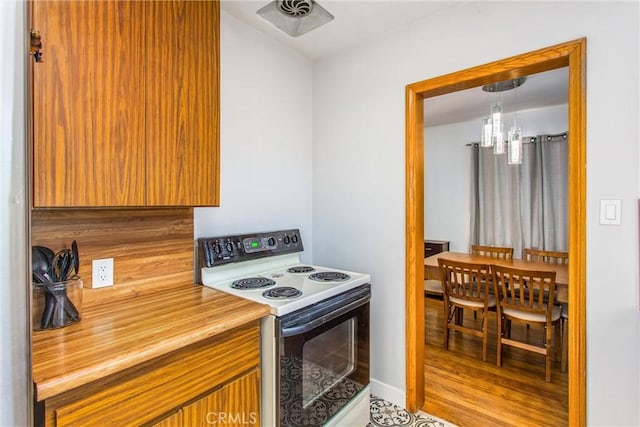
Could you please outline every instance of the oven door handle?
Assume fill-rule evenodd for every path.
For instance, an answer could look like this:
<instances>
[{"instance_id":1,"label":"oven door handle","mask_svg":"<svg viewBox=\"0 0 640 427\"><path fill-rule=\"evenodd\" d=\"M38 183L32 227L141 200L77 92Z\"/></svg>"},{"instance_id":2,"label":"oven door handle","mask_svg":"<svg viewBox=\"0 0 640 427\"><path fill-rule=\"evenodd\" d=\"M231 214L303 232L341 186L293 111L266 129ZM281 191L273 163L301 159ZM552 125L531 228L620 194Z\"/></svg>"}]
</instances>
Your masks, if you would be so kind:
<instances>
[{"instance_id":1,"label":"oven door handle","mask_svg":"<svg viewBox=\"0 0 640 427\"><path fill-rule=\"evenodd\" d=\"M280 336L283 338L301 334L307 332L325 324L338 317L370 302L368 297L354 301L328 313L327 314L305 323L281 329Z\"/></svg>"}]
</instances>

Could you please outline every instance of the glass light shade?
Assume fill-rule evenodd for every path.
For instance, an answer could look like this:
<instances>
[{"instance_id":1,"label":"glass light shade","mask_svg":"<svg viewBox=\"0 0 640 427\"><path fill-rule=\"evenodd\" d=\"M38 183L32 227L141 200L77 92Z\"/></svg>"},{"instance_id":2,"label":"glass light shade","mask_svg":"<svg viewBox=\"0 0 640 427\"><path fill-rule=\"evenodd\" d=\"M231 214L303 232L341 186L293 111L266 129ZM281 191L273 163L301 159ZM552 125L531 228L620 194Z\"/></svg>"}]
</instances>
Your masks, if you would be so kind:
<instances>
[{"instance_id":1,"label":"glass light shade","mask_svg":"<svg viewBox=\"0 0 640 427\"><path fill-rule=\"evenodd\" d=\"M310 0L300 1L300 5L294 2L279 0L275 0L257 11L257 14L287 34L292 37L298 37L316 28L329 22L334 19L333 15L314 1Z\"/></svg>"},{"instance_id":2,"label":"glass light shade","mask_svg":"<svg viewBox=\"0 0 640 427\"><path fill-rule=\"evenodd\" d=\"M507 150L507 144L503 137L499 141L494 144L494 154L499 155L505 154Z\"/></svg>"},{"instance_id":3,"label":"glass light shade","mask_svg":"<svg viewBox=\"0 0 640 427\"><path fill-rule=\"evenodd\" d=\"M502 119L502 106L499 102L492 105L491 108L492 134L492 144L494 148L494 154L504 154L506 151Z\"/></svg>"},{"instance_id":4,"label":"glass light shade","mask_svg":"<svg viewBox=\"0 0 640 427\"><path fill-rule=\"evenodd\" d=\"M497 103L491 106L491 117L493 129L493 135L495 136L497 132L502 132L502 107L500 103Z\"/></svg>"},{"instance_id":5,"label":"glass light shade","mask_svg":"<svg viewBox=\"0 0 640 427\"><path fill-rule=\"evenodd\" d=\"M488 116L483 119L482 124L482 134L480 145L480 147L491 147L493 142L492 139L492 120L490 116Z\"/></svg>"},{"instance_id":6,"label":"glass light shade","mask_svg":"<svg viewBox=\"0 0 640 427\"><path fill-rule=\"evenodd\" d=\"M522 164L523 152L522 132L520 127L514 126L509 130L508 135L508 164L514 165L515 164Z\"/></svg>"},{"instance_id":7,"label":"glass light shade","mask_svg":"<svg viewBox=\"0 0 640 427\"><path fill-rule=\"evenodd\" d=\"M505 154L507 150L502 124L497 131L494 125L494 128L492 139L494 151L494 154Z\"/></svg>"}]
</instances>

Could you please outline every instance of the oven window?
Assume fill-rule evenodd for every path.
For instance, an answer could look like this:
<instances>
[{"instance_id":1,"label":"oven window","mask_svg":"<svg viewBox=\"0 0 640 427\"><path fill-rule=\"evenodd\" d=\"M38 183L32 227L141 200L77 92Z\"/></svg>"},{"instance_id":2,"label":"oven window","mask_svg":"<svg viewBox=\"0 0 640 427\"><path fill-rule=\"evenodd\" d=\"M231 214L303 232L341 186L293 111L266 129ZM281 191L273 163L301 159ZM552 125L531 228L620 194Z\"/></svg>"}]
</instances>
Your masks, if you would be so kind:
<instances>
[{"instance_id":1,"label":"oven window","mask_svg":"<svg viewBox=\"0 0 640 427\"><path fill-rule=\"evenodd\" d=\"M302 404L305 409L318 398L349 376L356 369L356 340L357 332L355 319L352 317L308 341L304 343L302 351L303 358L302 369Z\"/></svg>"},{"instance_id":2,"label":"oven window","mask_svg":"<svg viewBox=\"0 0 640 427\"><path fill-rule=\"evenodd\" d=\"M325 424L363 391L369 383L369 310L368 295L364 294L367 302L342 310L350 301L345 302L345 297L336 298L336 308L324 305L295 313L289 317L277 318L278 349L277 353L278 367L278 417L281 427L320 426ZM357 290L356 295L361 296L362 290Z\"/></svg>"}]
</instances>

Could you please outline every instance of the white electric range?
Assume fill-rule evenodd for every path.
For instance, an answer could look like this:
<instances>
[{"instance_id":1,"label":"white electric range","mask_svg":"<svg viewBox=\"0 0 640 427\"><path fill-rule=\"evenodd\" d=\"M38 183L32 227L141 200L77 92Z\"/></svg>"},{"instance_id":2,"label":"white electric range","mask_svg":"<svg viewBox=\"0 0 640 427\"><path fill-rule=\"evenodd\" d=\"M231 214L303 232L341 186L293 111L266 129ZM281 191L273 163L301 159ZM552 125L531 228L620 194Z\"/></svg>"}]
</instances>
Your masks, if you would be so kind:
<instances>
[{"instance_id":1,"label":"white electric range","mask_svg":"<svg viewBox=\"0 0 640 427\"><path fill-rule=\"evenodd\" d=\"M202 283L206 286L257 302L269 305L274 316L282 316L291 312L310 305L353 288L370 282L370 276L366 274L334 269L313 265L301 264L298 254L287 254L245 262L238 264L227 264L222 266L202 269Z\"/></svg>"},{"instance_id":2,"label":"white electric range","mask_svg":"<svg viewBox=\"0 0 640 427\"><path fill-rule=\"evenodd\" d=\"M369 320L370 278L368 274L301 263L299 255L303 248L299 229L198 239L201 284L209 287L270 306L272 314L263 319L261 325L262 349L262 391L261 424L267 426L329 425L350 426L365 426L369 420Z\"/></svg>"}]
</instances>

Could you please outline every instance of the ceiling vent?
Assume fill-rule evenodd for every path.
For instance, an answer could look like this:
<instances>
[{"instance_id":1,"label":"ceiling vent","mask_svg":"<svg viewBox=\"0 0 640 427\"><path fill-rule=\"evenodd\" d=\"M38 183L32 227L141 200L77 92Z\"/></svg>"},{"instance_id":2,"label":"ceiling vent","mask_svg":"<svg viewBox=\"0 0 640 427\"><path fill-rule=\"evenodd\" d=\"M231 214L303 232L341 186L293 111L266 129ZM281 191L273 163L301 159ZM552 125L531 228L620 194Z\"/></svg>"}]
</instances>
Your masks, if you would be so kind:
<instances>
[{"instance_id":1,"label":"ceiling vent","mask_svg":"<svg viewBox=\"0 0 640 427\"><path fill-rule=\"evenodd\" d=\"M310 14L313 8L313 1L309 0L281 0L277 2L277 6L281 12L289 16L298 18L306 16Z\"/></svg>"},{"instance_id":2,"label":"ceiling vent","mask_svg":"<svg viewBox=\"0 0 640 427\"><path fill-rule=\"evenodd\" d=\"M335 18L325 9L313 0L277 0L270 3L257 11L257 14L287 34L292 37L297 37L331 21Z\"/></svg>"}]
</instances>

